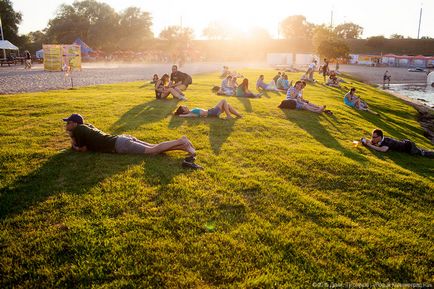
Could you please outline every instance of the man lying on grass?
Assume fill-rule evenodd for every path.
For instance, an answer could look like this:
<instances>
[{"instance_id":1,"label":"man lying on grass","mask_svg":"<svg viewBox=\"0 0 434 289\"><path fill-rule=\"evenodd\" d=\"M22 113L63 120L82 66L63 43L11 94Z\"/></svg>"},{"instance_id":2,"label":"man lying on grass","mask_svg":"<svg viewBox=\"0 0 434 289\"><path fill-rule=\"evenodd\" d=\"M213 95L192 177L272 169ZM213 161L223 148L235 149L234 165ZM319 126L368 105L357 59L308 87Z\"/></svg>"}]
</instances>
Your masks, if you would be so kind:
<instances>
[{"instance_id":1,"label":"man lying on grass","mask_svg":"<svg viewBox=\"0 0 434 289\"><path fill-rule=\"evenodd\" d=\"M395 139L383 136L383 133L381 129L375 129L372 133L372 137L370 141L364 138L361 139L362 144L368 147L377 151L386 152L390 150L394 151L405 152L414 155L418 155L427 157L432 158L434 157L434 151L429 151L421 149L416 146L414 142L407 140L399 141Z\"/></svg>"},{"instance_id":2,"label":"man lying on grass","mask_svg":"<svg viewBox=\"0 0 434 289\"><path fill-rule=\"evenodd\" d=\"M184 159L183 166L197 169L202 167L194 163L196 153L195 149L190 141L186 136L182 136L181 138L176 140L163 142L158 144L151 144L137 139L131 136L125 135L110 135L101 131L90 124L85 124L83 118L80 114L74 114L62 120L66 122L66 126L65 128L71 139L72 149L79 152L88 152L86 151L113 153L130 154L141 154L154 155L168 151L177 150L181 150L186 152L190 155Z\"/></svg>"}]
</instances>

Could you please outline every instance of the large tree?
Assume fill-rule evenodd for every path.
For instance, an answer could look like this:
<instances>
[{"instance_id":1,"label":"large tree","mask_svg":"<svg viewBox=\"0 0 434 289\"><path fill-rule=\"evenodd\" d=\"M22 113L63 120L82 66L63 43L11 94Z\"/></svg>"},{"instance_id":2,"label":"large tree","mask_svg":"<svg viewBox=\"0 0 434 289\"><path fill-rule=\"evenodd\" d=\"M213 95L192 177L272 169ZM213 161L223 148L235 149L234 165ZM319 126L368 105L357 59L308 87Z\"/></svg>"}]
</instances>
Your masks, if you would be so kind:
<instances>
[{"instance_id":1,"label":"large tree","mask_svg":"<svg viewBox=\"0 0 434 289\"><path fill-rule=\"evenodd\" d=\"M356 39L360 38L360 37L363 32L363 28L360 26L356 24L352 23L346 23L338 25L334 28L334 32L341 38L346 39Z\"/></svg>"},{"instance_id":2,"label":"large tree","mask_svg":"<svg viewBox=\"0 0 434 289\"><path fill-rule=\"evenodd\" d=\"M193 31L191 28L178 26L169 26L161 31L159 37L162 39L167 41L167 49L173 61L177 61L184 62L185 52L189 48L191 40L193 39Z\"/></svg>"},{"instance_id":3,"label":"large tree","mask_svg":"<svg viewBox=\"0 0 434 289\"><path fill-rule=\"evenodd\" d=\"M134 7L129 7L121 13L120 17L119 36L119 44L121 48L132 47L140 48L144 48L145 44L148 40L153 38L153 34L150 28L152 25L152 18L148 12L142 12L140 8Z\"/></svg>"},{"instance_id":4,"label":"large tree","mask_svg":"<svg viewBox=\"0 0 434 289\"><path fill-rule=\"evenodd\" d=\"M349 54L349 47L343 40L335 38L333 39L324 40L318 45L317 50L317 52L322 56L320 57L324 57L328 59L333 59L348 58Z\"/></svg>"},{"instance_id":5,"label":"large tree","mask_svg":"<svg viewBox=\"0 0 434 289\"><path fill-rule=\"evenodd\" d=\"M12 4L10 0L0 0L0 14L2 25L3 32L5 40L8 40L16 45L20 45L23 39L18 35L18 26L22 20L22 15L20 12L16 12L13 8Z\"/></svg>"},{"instance_id":6,"label":"large tree","mask_svg":"<svg viewBox=\"0 0 434 289\"><path fill-rule=\"evenodd\" d=\"M281 22L280 27L281 32L285 38L290 39L310 39L314 25L306 21L306 17L301 15L293 15L295 16L290 16L285 19Z\"/></svg>"},{"instance_id":7,"label":"large tree","mask_svg":"<svg viewBox=\"0 0 434 289\"><path fill-rule=\"evenodd\" d=\"M92 0L87 0L83 1L77 1L70 5L61 5L55 18L49 21L47 32L47 39L54 43L71 43L79 36L92 47L97 49L112 50L119 48L126 49L134 49L143 48L145 40L152 37L151 27L152 23L149 13L140 11L139 8L132 7L128 8L119 15L109 5Z\"/></svg>"}]
</instances>

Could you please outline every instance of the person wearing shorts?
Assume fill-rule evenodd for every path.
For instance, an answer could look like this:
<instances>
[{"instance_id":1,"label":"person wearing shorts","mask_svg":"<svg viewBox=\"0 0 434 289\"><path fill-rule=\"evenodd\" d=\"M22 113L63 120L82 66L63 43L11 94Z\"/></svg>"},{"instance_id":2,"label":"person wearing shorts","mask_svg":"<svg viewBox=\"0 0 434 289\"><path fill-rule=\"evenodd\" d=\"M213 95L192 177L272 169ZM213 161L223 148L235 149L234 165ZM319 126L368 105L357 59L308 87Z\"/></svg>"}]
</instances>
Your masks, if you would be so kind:
<instances>
[{"instance_id":1,"label":"person wearing shorts","mask_svg":"<svg viewBox=\"0 0 434 289\"><path fill-rule=\"evenodd\" d=\"M224 98L213 108L206 110L200 108L196 108L190 109L186 106L181 106L175 111L175 115L182 117L219 117L222 112L225 112L227 120L232 118L232 114L240 118L242 117L240 113L229 104L227 102Z\"/></svg>"},{"instance_id":2,"label":"person wearing shorts","mask_svg":"<svg viewBox=\"0 0 434 289\"><path fill-rule=\"evenodd\" d=\"M184 151L188 153L187 160L193 163L195 159L196 152L194 147L188 138L185 135L178 139L155 144L148 143L140 140L132 136L124 135L111 135L103 132L92 125L84 122L83 117L79 114L73 114L70 116L62 120L66 122L65 128L71 139L71 146L73 150L80 152L85 152L90 151L108 153L131 154L137 154L156 155L167 151L178 150Z\"/></svg>"}]
</instances>

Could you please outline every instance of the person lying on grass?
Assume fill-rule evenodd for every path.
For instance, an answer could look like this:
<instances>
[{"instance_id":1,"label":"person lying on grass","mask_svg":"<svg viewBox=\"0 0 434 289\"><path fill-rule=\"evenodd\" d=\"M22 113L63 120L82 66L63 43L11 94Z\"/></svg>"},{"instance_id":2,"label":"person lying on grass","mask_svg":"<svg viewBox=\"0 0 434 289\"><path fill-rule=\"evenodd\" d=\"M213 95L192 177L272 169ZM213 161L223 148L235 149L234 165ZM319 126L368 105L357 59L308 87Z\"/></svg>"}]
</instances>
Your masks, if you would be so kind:
<instances>
[{"instance_id":1,"label":"person lying on grass","mask_svg":"<svg viewBox=\"0 0 434 289\"><path fill-rule=\"evenodd\" d=\"M188 156L184 159L183 166L194 168L201 168L194 163L196 154L196 150L188 138L184 136L176 140L168 141L156 144L147 143L129 135L110 135L103 132L90 124L85 124L83 117L79 114L73 114L70 116L62 120L66 122L65 128L71 139L71 146L74 151L83 152L91 151L94 152L115 153L124 154L137 154L156 155L165 152L175 150L179 150L187 152Z\"/></svg>"},{"instance_id":2,"label":"person lying on grass","mask_svg":"<svg viewBox=\"0 0 434 289\"><path fill-rule=\"evenodd\" d=\"M319 106L309 103L309 101L305 100L302 95L302 91L306 85L306 83L301 81L297 81L294 86L289 88L287 92L286 100L290 100L295 101L295 108L298 109L302 109L317 113L321 113L325 112L325 113L330 115L333 113L329 110L325 110L326 106L325 105L321 106Z\"/></svg>"},{"instance_id":3,"label":"person lying on grass","mask_svg":"<svg viewBox=\"0 0 434 289\"><path fill-rule=\"evenodd\" d=\"M405 139L401 141L394 139L395 138L384 137L382 130L377 128L378 129L373 130L371 140L368 140L364 138L361 139L362 144L374 150L382 152L386 152L390 150L408 153L412 155L418 155L430 158L434 158L434 151L430 151L422 149L417 147L415 143L409 140Z\"/></svg>"},{"instance_id":4,"label":"person lying on grass","mask_svg":"<svg viewBox=\"0 0 434 289\"><path fill-rule=\"evenodd\" d=\"M344 103L349 106L357 109L360 110L368 111L374 114L378 115L378 113L371 110L369 108L366 102L362 100L357 96L355 94L356 88L351 88L349 92L344 96Z\"/></svg>"},{"instance_id":5,"label":"person lying on grass","mask_svg":"<svg viewBox=\"0 0 434 289\"><path fill-rule=\"evenodd\" d=\"M231 119L233 114L241 119L242 115L229 104L227 102L224 98L213 108L206 110L199 108L194 108L190 110L187 106L181 106L175 111L175 115L177 115L181 117L219 117L222 112L225 112L226 116L226 119Z\"/></svg>"}]
</instances>

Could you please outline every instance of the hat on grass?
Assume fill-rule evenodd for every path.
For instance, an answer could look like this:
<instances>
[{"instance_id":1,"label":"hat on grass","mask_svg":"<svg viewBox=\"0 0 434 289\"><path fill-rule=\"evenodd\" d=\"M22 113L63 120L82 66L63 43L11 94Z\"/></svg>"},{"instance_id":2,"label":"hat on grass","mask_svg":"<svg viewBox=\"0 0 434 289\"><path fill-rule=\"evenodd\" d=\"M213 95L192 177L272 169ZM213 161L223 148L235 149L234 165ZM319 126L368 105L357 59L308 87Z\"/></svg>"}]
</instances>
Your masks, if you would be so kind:
<instances>
[{"instance_id":1,"label":"hat on grass","mask_svg":"<svg viewBox=\"0 0 434 289\"><path fill-rule=\"evenodd\" d=\"M70 121L80 124L83 124L83 117L79 114L73 114L67 118L65 118L62 120L67 122Z\"/></svg>"}]
</instances>

